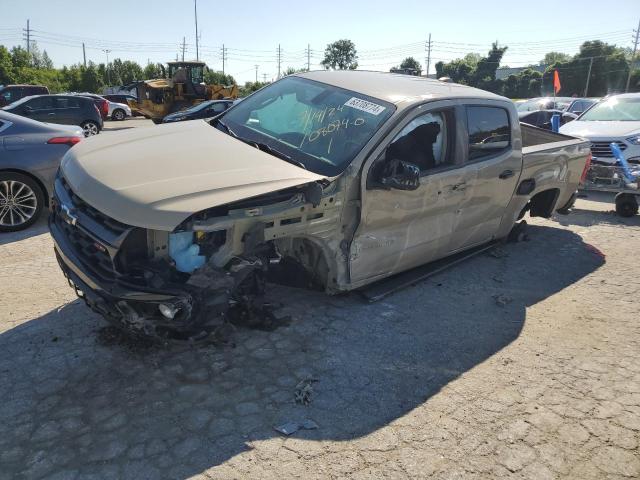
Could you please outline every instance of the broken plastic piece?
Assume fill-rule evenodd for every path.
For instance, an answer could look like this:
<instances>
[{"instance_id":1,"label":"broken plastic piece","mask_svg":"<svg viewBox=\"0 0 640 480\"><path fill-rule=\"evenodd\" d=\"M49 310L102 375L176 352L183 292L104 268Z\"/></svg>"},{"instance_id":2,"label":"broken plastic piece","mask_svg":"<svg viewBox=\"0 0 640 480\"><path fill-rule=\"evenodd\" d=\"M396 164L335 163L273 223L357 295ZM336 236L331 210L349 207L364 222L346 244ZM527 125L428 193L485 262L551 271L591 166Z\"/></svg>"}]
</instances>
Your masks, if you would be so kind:
<instances>
[{"instance_id":1,"label":"broken plastic piece","mask_svg":"<svg viewBox=\"0 0 640 480\"><path fill-rule=\"evenodd\" d=\"M310 419L306 419L301 422L287 422L273 428L278 432L288 436L296 432L301 429L308 430L314 430L319 428L318 424L314 421Z\"/></svg>"},{"instance_id":2,"label":"broken plastic piece","mask_svg":"<svg viewBox=\"0 0 640 480\"><path fill-rule=\"evenodd\" d=\"M200 250L199 246L192 241L194 236L192 232L181 232L169 235L169 256L175 261L177 270L186 273L190 273L204 265L205 261L205 256L199 255Z\"/></svg>"}]
</instances>

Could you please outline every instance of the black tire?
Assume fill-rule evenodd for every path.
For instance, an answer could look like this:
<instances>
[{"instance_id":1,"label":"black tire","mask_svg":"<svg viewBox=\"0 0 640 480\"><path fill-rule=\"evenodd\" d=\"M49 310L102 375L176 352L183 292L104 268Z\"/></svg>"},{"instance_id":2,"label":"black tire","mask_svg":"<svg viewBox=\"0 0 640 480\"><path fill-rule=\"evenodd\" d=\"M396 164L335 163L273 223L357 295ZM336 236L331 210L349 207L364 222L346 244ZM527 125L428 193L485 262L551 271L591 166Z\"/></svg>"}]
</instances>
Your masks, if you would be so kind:
<instances>
[{"instance_id":1,"label":"black tire","mask_svg":"<svg viewBox=\"0 0 640 480\"><path fill-rule=\"evenodd\" d=\"M152 118L152 122L157 125L162 124L162 119L160 119Z\"/></svg>"},{"instance_id":2,"label":"black tire","mask_svg":"<svg viewBox=\"0 0 640 480\"><path fill-rule=\"evenodd\" d=\"M90 120L84 122L80 125L83 130L84 136L87 137L91 136L96 135L100 132L100 128L97 122L93 121L94 120Z\"/></svg>"},{"instance_id":3,"label":"black tire","mask_svg":"<svg viewBox=\"0 0 640 480\"><path fill-rule=\"evenodd\" d=\"M616 213L622 217L631 217L637 214L639 209L637 201L635 195L629 194L618 194L615 199Z\"/></svg>"},{"instance_id":4,"label":"black tire","mask_svg":"<svg viewBox=\"0 0 640 480\"><path fill-rule=\"evenodd\" d=\"M32 178L23 174L12 172L8 172L4 173L0 172L0 232L9 232L22 230L27 228L37 221L42 211L45 200L44 192L38 183ZM13 200L11 206L9 206L9 200ZM16 199L20 202L16 206Z\"/></svg>"},{"instance_id":5,"label":"black tire","mask_svg":"<svg viewBox=\"0 0 640 480\"><path fill-rule=\"evenodd\" d=\"M122 109L117 109L112 112L112 116L111 117L113 121L124 121L126 117L126 112Z\"/></svg>"}]
</instances>

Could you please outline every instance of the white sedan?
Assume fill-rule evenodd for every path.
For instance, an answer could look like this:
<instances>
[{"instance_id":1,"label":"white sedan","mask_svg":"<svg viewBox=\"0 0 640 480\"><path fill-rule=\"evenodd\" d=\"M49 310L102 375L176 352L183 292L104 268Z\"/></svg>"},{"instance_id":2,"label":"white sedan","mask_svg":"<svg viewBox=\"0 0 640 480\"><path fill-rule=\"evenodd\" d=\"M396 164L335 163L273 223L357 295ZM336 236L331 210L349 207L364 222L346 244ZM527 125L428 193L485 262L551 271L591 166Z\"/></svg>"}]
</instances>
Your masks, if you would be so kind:
<instances>
[{"instance_id":1,"label":"white sedan","mask_svg":"<svg viewBox=\"0 0 640 480\"><path fill-rule=\"evenodd\" d=\"M131 110L129 106L125 104L108 101L109 107L108 114L108 118L109 118L115 121L121 121L128 117L132 116Z\"/></svg>"},{"instance_id":2,"label":"white sedan","mask_svg":"<svg viewBox=\"0 0 640 480\"><path fill-rule=\"evenodd\" d=\"M584 138L591 141L591 149L594 161L602 163L615 164L616 162L610 147L611 143L615 142L619 147L628 162L640 164L640 93L614 95L607 98L592 107L574 121L567 123L560 128L560 132L571 136Z\"/></svg>"}]
</instances>

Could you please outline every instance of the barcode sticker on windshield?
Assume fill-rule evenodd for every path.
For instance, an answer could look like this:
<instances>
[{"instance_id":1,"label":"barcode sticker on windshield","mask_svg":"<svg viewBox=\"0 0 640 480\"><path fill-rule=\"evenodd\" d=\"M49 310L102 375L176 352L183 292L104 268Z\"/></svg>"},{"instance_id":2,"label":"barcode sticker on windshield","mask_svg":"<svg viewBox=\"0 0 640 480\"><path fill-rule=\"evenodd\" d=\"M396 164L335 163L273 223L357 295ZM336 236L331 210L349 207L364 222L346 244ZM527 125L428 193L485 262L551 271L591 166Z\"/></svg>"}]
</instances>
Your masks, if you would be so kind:
<instances>
[{"instance_id":1,"label":"barcode sticker on windshield","mask_svg":"<svg viewBox=\"0 0 640 480\"><path fill-rule=\"evenodd\" d=\"M354 97L353 97L343 104L345 105L374 115L377 115L384 111L386 107L364 100Z\"/></svg>"}]
</instances>

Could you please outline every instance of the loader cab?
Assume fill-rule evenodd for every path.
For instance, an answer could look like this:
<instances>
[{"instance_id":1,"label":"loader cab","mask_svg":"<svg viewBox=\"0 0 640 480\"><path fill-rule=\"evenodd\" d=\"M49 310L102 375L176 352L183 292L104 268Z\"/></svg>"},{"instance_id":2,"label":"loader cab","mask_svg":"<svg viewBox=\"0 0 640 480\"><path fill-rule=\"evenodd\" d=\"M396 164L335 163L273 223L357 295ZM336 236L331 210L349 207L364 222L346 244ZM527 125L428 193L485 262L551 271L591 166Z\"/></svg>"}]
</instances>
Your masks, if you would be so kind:
<instances>
[{"instance_id":1,"label":"loader cab","mask_svg":"<svg viewBox=\"0 0 640 480\"><path fill-rule=\"evenodd\" d=\"M178 83L182 83L188 85L190 84L196 87L204 83L204 74L206 66L204 62L193 61L191 62L168 62L168 77Z\"/></svg>"}]
</instances>

